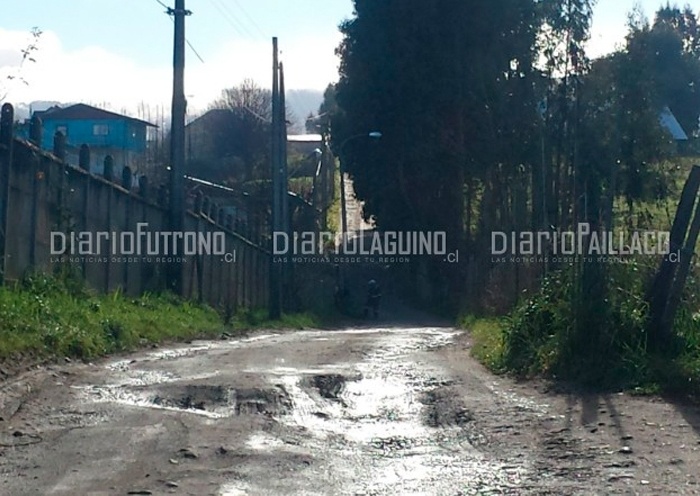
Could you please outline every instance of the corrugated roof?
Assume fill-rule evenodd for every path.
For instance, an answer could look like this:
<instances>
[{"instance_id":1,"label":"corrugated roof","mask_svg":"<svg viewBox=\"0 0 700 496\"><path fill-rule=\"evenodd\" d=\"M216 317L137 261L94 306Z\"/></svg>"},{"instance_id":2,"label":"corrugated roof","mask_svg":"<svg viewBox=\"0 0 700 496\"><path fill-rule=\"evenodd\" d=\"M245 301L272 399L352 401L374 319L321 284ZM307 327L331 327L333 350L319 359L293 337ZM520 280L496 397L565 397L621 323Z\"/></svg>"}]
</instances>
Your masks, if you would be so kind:
<instances>
[{"instance_id":1,"label":"corrugated roof","mask_svg":"<svg viewBox=\"0 0 700 496\"><path fill-rule=\"evenodd\" d=\"M678 141L687 141L688 137L680 124L673 114L668 106L665 106L660 113L659 118L661 124L665 129L669 131L673 138Z\"/></svg>"},{"instance_id":2,"label":"corrugated roof","mask_svg":"<svg viewBox=\"0 0 700 496\"><path fill-rule=\"evenodd\" d=\"M52 107L45 111L39 112L35 112L43 121L50 120L127 120L148 126L157 127L156 125L139 119L83 104L76 104L65 108L57 107Z\"/></svg>"}]
</instances>

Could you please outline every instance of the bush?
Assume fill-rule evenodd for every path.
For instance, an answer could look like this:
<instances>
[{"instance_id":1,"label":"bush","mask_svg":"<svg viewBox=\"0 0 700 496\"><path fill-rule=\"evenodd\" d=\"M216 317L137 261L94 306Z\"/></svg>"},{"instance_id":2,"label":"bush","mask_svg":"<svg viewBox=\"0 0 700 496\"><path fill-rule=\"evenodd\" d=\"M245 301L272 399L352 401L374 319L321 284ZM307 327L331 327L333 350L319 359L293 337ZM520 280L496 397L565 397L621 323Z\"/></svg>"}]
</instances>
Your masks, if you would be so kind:
<instances>
[{"instance_id":1,"label":"bush","mask_svg":"<svg viewBox=\"0 0 700 496\"><path fill-rule=\"evenodd\" d=\"M610 265L606 269L600 294L592 294L582 291L581 267L572 267L552 273L546 277L539 291L518 307L506 321L503 332L503 363L505 368L520 376L539 374L589 385L609 387L631 387L647 382L651 376L646 345L647 335L645 330L647 310L643 295L643 282L647 278L640 273L640 266L635 263Z\"/></svg>"}]
</instances>

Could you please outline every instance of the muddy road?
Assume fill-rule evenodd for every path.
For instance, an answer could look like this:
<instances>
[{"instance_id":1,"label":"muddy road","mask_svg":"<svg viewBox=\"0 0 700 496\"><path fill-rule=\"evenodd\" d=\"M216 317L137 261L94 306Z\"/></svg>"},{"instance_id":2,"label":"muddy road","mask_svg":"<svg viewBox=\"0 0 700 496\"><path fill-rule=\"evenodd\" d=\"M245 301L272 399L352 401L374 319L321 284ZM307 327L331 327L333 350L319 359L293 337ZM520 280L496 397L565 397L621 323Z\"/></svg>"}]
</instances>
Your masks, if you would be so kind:
<instances>
[{"instance_id":1,"label":"muddy road","mask_svg":"<svg viewBox=\"0 0 700 496\"><path fill-rule=\"evenodd\" d=\"M490 375L469 357L469 336L449 328L429 327L376 328L259 334L240 339L193 343L167 349L157 349L94 364L67 364L34 370L1 385L0 397L0 495L115 495L138 494L224 495L420 495L523 494L700 494L700 425L697 408L626 395L584 396L548 393Z\"/></svg>"}]
</instances>

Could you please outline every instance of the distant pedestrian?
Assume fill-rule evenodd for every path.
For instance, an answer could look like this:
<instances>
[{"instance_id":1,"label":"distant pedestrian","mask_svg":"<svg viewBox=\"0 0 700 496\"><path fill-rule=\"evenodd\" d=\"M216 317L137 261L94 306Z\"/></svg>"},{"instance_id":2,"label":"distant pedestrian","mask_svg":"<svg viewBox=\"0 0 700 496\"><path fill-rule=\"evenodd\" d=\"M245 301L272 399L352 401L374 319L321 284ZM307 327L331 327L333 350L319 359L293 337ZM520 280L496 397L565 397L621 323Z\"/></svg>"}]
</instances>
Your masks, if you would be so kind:
<instances>
[{"instance_id":1,"label":"distant pedestrian","mask_svg":"<svg viewBox=\"0 0 700 496\"><path fill-rule=\"evenodd\" d=\"M380 300L382 295L380 287L376 280L372 279L368 282L367 291L367 297L364 309L364 317L368 318L371 311L374 318L378 318L378 312Z\"/></svg>"}]
</instances>

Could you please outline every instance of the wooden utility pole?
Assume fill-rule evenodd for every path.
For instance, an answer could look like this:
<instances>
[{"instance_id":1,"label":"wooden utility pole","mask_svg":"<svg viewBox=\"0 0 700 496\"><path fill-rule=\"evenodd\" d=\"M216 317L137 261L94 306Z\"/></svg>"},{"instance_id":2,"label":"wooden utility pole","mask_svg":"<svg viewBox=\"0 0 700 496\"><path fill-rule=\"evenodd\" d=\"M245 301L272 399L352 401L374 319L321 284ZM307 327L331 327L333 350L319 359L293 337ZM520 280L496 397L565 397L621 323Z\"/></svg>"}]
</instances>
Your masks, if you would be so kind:
<instances>
[{"instance_id":1,"label":"wooden utility pole","mask_svg":"<svg viewBox=\"0 0 700 496\"><path fill-rule=\"evenodd\" d=\"M279 127L279 123L281 115L280 108L280 88L278 56L278 42L275 36L273 40L273 71L272 94L271 158L272 214L271 222L273 246L276 233L283 231L282 210L282 199L280 193L282 179L281 174L281 149ZM281 315L281 265L275 262L274 250L270 259L269 282L269 318L278 319Z\"/></svg>"},{"instance_id":2,"label":"wooden utility pole","mask_svg":"<svg viewBox=\"0 0 700 496\"><path fill-rule=\"evenodd\" d=\"M287 161L287 128L285 88L283 63L279 62L279 111L280 113L278 130L280 138L280 190L281 200L282 228L285 233L291 236L291 219L289 209L288 186Z\"/></svg>"},{"instance_id":3,"label":"wooden utility pole","mask_svg":"<svg viewBox=\"0 0 700 496\"><path fill-rule=\"evenodd\" d=\"M182 232L184 225L185 204L184 197L185 136L186 101L184 91L185 47L185 17L191 15L191 12L185 9L185 0L175 0L175 9L168 9L168 14L174 16L173 88L171 114L170 175L170 227L173 232ZM175 294L182 295L183 287L183 270L182 263L176 261L171 264L168 285ZM183 246L178 246L176 260L181 256Z\"/></svg>"},{"instance_id":4,"label":"wooden utility pole","mask_svg":"<svg viewBox=\"0 0 700 496\"><path fill-rule=\"evenodd\" d=\"M283 232L287 235L289 240L293 240L291 229L291 216L289 207L287 155L287 127L286 104L284 72L283 63L279 62L279 117L278 126L280 153L279 162L280 187L279 191L281 206L281 227ZM293 276L291 272L292 266L286 258L281 267L282 278L281 285L281 292L282 310L289 310L290 306L291 286Z\"/></svg>"}]
</instances>

